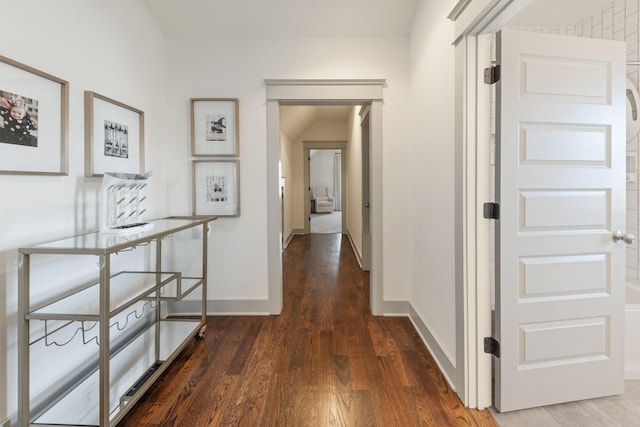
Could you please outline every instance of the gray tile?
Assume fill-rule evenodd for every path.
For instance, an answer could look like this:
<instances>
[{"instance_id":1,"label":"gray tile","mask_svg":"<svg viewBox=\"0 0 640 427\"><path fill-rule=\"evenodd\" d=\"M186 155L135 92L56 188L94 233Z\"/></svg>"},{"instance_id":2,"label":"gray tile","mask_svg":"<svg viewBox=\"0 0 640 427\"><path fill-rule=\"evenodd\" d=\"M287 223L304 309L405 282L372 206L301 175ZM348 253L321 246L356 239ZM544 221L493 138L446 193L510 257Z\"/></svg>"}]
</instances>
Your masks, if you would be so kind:
<instances>
[{"instance_id":1,"label":"gray tile","mask_svg":"<svg viewBox=\"0 0 640 427\"><path fill-rule=\"evenodd\" d=\"M589 403L589 401L580 401L548 406L544 408L561 426L569 426L592 427L619 426L619 424L603 410Z\"/></svg>"},{"instance_id":2,"label":"gray tile","mask_svg":"<svg viewBox=\"0 0 640 427\"><path fill-rule=\"evenodd\" d=\"M499 413L492 409L492 414L500 427L561 427L568 426L573 427L577 426L584 427L635 427L640 426L640 380L626 380L625 385L625 394L589 400L548 406L504 413Z\"/></svg>"},{"instance_id":3,"label":"gray tile","mask_svg":"<svg viewBox=\"0 0 640 427\"><path fill-rule=\"evenodd\" d=\"M606 413L621 426L626 427L633 427L640 426L640 401L627 399L627 400L603 398L604 399L595 399L588 402L591 405Z\"/></svg>"},{"instance_id":4,"label":"gray tile","mask_svg":"<svg viewBox=\"0 0 640 427\"><path fill-rule=\"evenodd\" d=\"M552 416L543 408L534 408L524 410L501 413L492 410L492 414L496 421L500 427L538 427L542 426L549 427L561 427L561 424L554 420Z\"/></svg>"}]
</instances>

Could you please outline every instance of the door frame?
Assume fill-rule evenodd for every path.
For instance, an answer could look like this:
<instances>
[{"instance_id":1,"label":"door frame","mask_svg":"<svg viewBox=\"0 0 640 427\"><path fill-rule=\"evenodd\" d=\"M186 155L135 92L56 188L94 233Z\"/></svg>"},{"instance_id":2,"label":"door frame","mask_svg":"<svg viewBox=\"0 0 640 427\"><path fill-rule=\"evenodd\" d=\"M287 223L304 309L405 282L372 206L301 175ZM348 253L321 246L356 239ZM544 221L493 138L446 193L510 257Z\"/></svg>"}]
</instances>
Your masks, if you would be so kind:
<instances>
[{"instance_id":1,"label":"door frame","mask_svg":"<svg viewBox=\"0 0 640 427\"><path fill-rule=\"evenodd\" d=\"M535 0L459 0L447 18L455 22L455 34L453 42L456 50L456 111L456 164L461 166L456 172L456 213L456 272L456 331L457 347L464 349L457 356L457 362L464 365L464 379L457 391L464 404L469 407L483 409L492 406L492 356L484 352L484 337L490 337L492 316L490 303L491 283L490 261L486 258L492 253L491 225L489 221L483 218L483 204L490 201L491 188L490 183L490 139L484 138L491 133L485 129L491 121L486 114L491 108L490 92L484 83L484 68L490 66L490 35L504 27L508 21L522 11Z\"/></svg>"},{"instance_id":2,"label":"door frame","mask_svg":"<svg viewBox=\"0 0 640 427\"><path fill-rule=\"evenodd\" d=\"M456 175L456 342L457 348L464 349L456 354L457 366L464 367L458 373L457 394L467 407L482 409L492 406L492 356L484 352L484 337L492 337L491 288L491 273L492 231L491 222L483 217L484 203L492 201L490 180L491 174L491 142L490 133L491 87L483 83L483 69L490 65L491 36L469 35L457 40L456 51Z\"/></svg>"},{"instance_id":3,"label":"door frame","mask_svg":"<svg viewBox=\"0 0 640 427\"><path fill-rule=\"evenodd\" d=\"M371 182L371 206L370 210L371 226L370 306L373 315L383 315L383 304L382 215L383 211L382 176L382 121L383 89L386 84L386 79L322 80L312 80L266 79L267 125L267 163L266 167L267 189L268 296L271 315L281 313L283 301L281 205L279 199L279 189L280 181L278 165L280 158L280 105L357 105L370 104Z\"/></svg>"},{"instance_id":4,"label":"door frame","mask_svg":"<svg viewBox=\"0 0 640 427\"><path fill-rule=\"evenodd\" d=\"M369 119L370 105L363 105L359 113L361 121L360 125L361 129L361 139L362 143L361 147L362 159L361 175L362 183L361 187L362 199L361 203L362 231L362 243L361 266L364 271L370 271L371 238L370 221L370 213L369 211L370 203L370 140L369 135L370 123Z\"/></svg>"},{"instance_id":5,"label":"door frame","mask_svg":"<svg viewBox=\"0 0 640 427\"><path fill-rule=\"evenodd\" d=\"M346 199L345 185L347 177L346 172L346 168L348 167L346 147L347 141L303 141L304 189L305 187L304 211L305 219L304 234L310 234L310 217L311 213L310 192L310 150L339 150L341 154L341 209L342 213L341 226L341 234L346 234L346 221L348 209Z\"/></svg>"},{"instance_id":6,"label":"door frame","mask_svg":"<svg viewBox=\"0 0 640 427\"><path fill-rule=\"evenodd\" d=\"M490 66L491 35L503 27L508 20L516 15L534 0L460 0L447 18L455 22L455 106L456 186L456 345L460 350L456 355L456 364L463 368L458 377L457 393L465 405L472 408L484 409L492 406L492 356L484 352L484 337L492 337L491 288L491 255L492 251L491 224L489 220L484 219L484 202L491 202L490 168L491 152L490 129L491 92L489 85L484 85L484 69Z\"/></svg>"}]
</instances>

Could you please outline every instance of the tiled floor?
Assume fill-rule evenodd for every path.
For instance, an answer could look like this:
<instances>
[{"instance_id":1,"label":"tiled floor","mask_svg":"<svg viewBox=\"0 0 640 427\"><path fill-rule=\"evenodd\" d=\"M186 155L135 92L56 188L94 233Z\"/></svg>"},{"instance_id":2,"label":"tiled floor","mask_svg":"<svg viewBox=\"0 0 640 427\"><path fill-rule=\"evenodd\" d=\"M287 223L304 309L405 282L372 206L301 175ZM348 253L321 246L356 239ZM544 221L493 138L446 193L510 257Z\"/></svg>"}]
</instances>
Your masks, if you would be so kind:
<instances>
[{"instance_id":1,"label":"tiled floor","mask_svg":"<svg viewBox=\"0 0 640 427\"><path fill-rule=\"evenodd\" d=\"M640 426L640 380L626 381L624 395L568 403L505 413L492 412L498 424L502 427L556 427L560 426L583 427L635 427Z\"/></svg>"}]
</instances>

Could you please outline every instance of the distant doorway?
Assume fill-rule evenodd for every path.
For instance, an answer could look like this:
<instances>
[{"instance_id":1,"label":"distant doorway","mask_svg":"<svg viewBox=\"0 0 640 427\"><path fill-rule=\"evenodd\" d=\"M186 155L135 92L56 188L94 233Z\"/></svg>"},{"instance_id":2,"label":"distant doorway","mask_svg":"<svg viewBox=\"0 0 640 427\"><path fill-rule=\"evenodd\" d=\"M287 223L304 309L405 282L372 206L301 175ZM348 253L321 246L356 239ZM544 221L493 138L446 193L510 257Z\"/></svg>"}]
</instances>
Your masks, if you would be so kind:
<instances>
[{"instance_id":1,"label":"distant doorway","mask_svg":"<svg viewBox=\"0 0 640 427\"><path fill-rule=\"evenodd\" d=\"M306 141L304 145L305 188L307 189L306 217L305 232L325 234L330 233L346 233L346 204L344 198L346 194L344 187L346 171L346 162L343 153L347 142L321 142L317 141L311 142Z\"/></svg>"}]
</instances>

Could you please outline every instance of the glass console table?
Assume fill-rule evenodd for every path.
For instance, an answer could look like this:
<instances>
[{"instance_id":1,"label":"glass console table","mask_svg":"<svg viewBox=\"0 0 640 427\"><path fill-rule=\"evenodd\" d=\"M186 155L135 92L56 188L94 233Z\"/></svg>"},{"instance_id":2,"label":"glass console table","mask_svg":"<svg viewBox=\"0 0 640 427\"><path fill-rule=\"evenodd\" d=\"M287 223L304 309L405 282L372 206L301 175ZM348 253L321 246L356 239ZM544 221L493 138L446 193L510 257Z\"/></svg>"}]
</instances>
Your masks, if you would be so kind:
<instances>
[{"instance_id":1,"label":"glass console table","mask_svg":"<svg viewBox=\"0 0 640 427\"><path fill-rule=\"evenodd\" d=\"M18 330L18 414L19 426L57 425L110 426L116 425L192 339L204 335L206 317L207 247L209 224L216 217L173 217L149 222L154 226L150 230L125 234L92 233L19 249ZM186 316L171 316L171 304L184 300L199 300L200 312ZM87 257L93 261L87 279L72 283L80 274L64 265L77 265ZM167 255L163 245L175 250L173 239L184 239L192 250ZM180 264L176 256L198 266L187 266L184 271L162 268ZM63 289L58 289L57 282L63 281ZM36 296L36 290L47 297ZM56 276L46 271L58 271ZM63 267L55 267L56 263L62 263Z\"/></svg>"}]
</instances>

